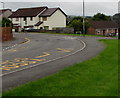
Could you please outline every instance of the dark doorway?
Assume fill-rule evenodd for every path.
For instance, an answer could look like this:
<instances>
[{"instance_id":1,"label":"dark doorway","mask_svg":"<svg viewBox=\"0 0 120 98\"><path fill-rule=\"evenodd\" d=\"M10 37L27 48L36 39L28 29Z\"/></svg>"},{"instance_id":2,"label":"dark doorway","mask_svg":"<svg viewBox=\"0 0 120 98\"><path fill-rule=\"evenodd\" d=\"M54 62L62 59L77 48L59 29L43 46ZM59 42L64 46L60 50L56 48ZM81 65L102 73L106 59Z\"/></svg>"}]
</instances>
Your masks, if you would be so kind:
<instances>
[{"instance_id":1,"label":"dark doorway","mask_svg":"<svg viewBox=\"0 0 120 98\"><path fill-rule=\"evenodd\" d=\"M106 32L105 31L107 30L103 30L103 35L104 37Z\"/></svg>"}]
</instances>

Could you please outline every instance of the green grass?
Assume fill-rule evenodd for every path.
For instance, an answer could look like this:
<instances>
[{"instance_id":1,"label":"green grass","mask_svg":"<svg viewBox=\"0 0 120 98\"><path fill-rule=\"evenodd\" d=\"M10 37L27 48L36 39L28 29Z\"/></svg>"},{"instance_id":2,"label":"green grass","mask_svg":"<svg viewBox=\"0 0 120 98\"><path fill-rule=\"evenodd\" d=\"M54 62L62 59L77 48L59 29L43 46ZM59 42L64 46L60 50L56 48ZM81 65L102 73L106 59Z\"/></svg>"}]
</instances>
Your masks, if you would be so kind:
<instances>
[{"instance_id":1,"label":"green grass","mask_svg":"<svg viewBox=\"0 0 120 98\"><path fill-rule=\"evenodd\" d=\"M77 36L83 36L83 34L71 34L59 33L53 33L56 34L64 35ZM104 37L106 36L100 35L93 35L85 34L85 36L89 36L98 37ZM51 34L52 34L52 33L51 32Z\"/></svg>"},{"instance_id":2,"label":"green grass","mask_svg":"<svg viewBox=\"0 0 120 98\"><path fill-rule=\"evenodd\" d=\"M44 33L45 34L52 34L63 35L76 36L83 36L83 34L72 34L60 33L47 32ZM106 37L108 36L99 35L95 35L85 34L85 36L98 37ZM31 33L42 33L44 32L28 32ZM115 38L117 38L117 36L112 36Z\"/></svg>"},{"instance_id":3,"label":"green grass","mask_svg":"<svg viewBox=\"0 0 120 98\"><path fill-rule=\"evenodd\" d=\"M118 44L117 40L100 40L106 44L106 49L96 57L90 60L83 62L79 64L76 64L70 67L68 67L61 71L53 75L25 84L11 90L3 93L3 96L117 96L118 94Z\"/></svg>"}]
</instances>

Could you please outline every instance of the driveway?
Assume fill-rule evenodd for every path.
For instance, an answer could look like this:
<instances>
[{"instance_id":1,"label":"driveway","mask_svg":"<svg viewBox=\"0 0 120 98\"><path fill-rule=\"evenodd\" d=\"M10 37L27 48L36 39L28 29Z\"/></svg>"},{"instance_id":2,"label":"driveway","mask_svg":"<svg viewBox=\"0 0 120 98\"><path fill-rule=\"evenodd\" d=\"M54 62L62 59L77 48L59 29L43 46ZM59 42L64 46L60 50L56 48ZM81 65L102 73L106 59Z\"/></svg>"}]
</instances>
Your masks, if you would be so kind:
<instances>
[{"instance_id":1,"label":"driveway","mask_svg":"<svg viewBox=\"0 0 120 98\"><path fill-rule=\"evenodd\" d=\"M3 90L7 90L15 87L22 84L50 75L59 71L60 70L64 69L64 68L72 65L89 59L96 56L104 49L104 45L97 40L101 38L95 37L76 37L60 35L48 34L14 34L14 36L22 38L27 38L27 40L25 43L16 45L15 47L3 51L3 63L1 68L2 70L2 75L1 73L2 79L2 88Z\"/></svg>"}]
</instances>

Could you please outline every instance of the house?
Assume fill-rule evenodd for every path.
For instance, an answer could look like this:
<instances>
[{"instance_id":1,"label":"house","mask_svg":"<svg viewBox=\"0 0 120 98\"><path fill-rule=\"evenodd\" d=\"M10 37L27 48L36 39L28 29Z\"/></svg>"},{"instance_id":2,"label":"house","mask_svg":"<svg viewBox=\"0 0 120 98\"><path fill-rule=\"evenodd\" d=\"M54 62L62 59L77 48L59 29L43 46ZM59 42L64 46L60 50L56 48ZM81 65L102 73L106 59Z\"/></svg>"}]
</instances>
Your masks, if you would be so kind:
<instances>
[{"instance_id":1,"label":"house","mask_svg":"<svg viewBox=\"0 0 120 98\"><path fill-rule=\"evenodd\" d=\"M116 22L110 21L90 21L90 28L88 30L88 34L97 35L106 35L104 36L111 35L116 35L118 32L118 28L119 28L118 24L114 23Z\"/></svg>"},{"instance_id":2,"label":"house","mask_svg":"<svg viewBox=\"0 0 120 98\"><path fill-rule=\"evenodd\" d=\"M0 17L4 17L8 18L12 13L12 10L10 9L2 9L4 10L0 10Z\"/></svg>"},{"instance_id":3,"label":"house","mask_svg":"<svg viewBox=\"0 0 120 98\"><path fill-rule=\"evenodd\" d=\"M66 17L67 15L59 8L55 8L41 7L37 7L35 8L25 8L19 9L16 11L11 15L9 17L13 23L15 29L22 30L20 29L26 28L41 29L52 30L56 28L62 27L66 27Z\"/></svg>"}]
</instances>

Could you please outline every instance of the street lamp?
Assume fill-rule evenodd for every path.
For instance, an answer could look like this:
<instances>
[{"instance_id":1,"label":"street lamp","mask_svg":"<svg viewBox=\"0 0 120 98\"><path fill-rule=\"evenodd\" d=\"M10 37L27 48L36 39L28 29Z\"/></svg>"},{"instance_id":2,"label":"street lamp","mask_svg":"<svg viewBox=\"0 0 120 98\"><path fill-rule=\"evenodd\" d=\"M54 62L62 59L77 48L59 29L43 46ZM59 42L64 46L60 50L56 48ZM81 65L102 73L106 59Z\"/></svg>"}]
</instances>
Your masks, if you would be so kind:
<instances>
[{"instance_id":1,"label":"street lamp","mask_svg":"<svg viewBox=\"0 0 120 98\"><path fill-rule=\"evenodd\" d=\"M84 0L83 1L83 37L85 37L85 5Z\"/></svg>"},{"instance_id":2,"label":"street lamp","mask_svg":"<svg viewBox=\"0 0 120 98\"><path fill-rule=\"evenodd\" d=\"M3 5L3 10L4 8L4 4L6 3L2 2L1 2Z\"/></svg>"},{"instance_id":3,"label":"street lamp","mask_svg":"<svg viewBox=\"0 0 120 98\"><path fill-rule=\"evenodd\" d=\"M0 2L3 4L3 9L4 11L4 2ZM2 12L3 15L2 16L4 17L3 10Z\"/></svg>"}]
</instances>

